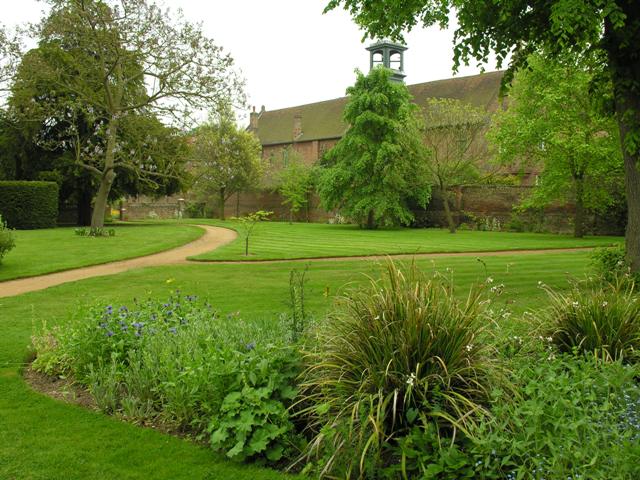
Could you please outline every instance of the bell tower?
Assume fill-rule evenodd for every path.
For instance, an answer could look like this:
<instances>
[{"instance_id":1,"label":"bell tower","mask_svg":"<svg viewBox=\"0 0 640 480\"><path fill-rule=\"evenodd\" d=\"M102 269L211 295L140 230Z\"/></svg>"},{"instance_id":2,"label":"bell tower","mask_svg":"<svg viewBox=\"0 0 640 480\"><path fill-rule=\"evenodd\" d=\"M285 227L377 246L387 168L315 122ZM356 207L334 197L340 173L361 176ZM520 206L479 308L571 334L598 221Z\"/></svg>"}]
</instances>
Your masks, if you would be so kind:
<instances>
[{"instance_id":1,"label":"bell tower","mask_svg":"<svg viewBox=\"0 0 640 480\"><path fill-rule=\"evenodd\" d=\"M377 41L366 48L370 53L370 70L381 65L394 71L391 80L399 82L403 82L405 77L404 68L404 52L408 48L404 45L400 44L387 39L383 39Z\"/></svg>"}]
</instances>

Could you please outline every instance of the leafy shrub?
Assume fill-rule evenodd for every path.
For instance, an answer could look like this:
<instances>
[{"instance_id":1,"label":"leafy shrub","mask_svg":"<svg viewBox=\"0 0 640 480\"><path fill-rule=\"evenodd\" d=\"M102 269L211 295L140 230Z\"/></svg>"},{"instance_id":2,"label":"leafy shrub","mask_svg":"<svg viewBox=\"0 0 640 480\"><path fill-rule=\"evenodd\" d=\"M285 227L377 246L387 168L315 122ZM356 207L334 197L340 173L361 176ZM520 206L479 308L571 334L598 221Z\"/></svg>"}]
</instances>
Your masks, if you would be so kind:
<instances>
[{"instance_id":1,"label":"leafy shrub","mask_svg":"<svg viewBox=\"0 0 640 480\"><path fill-rule=\"evenodd\" d=\"M633 379L639 372L637 367L624 366L621 362L605 363L592 356L550 355L546 344L533 356L517 356L510 365L510 382L518 393L514 396L499 388L492 391L491 413L472 426L468 436L462 436L451 442L439 442L433 432L425 429L415 429L399 441L406 459L402 466L418 465L408 477L443 480L458 479L496 480L537 479L557 480L576 479L636 479L640 474L640 468L636 462L628 460L640 455L640 388Z\"/></svg>"},{"instance_id":2,"label":"leafy shrub","mask_svg":"<svg viewBox=\"0 0 640 480\"><path fill-rule=\"evenodd\" d=\"M315 349L306 355L308 367L304 375L302 413L308 415L314 437L307 451L308 458L317 458L323 473L348 477L353 475L375 478L384 467L402 462L396 447L397 440L415 428L446 434L459 430L465 431L483 415L489 389L491 364L487 348L480 338L483 330L483 309L478 291L472 291L465 302L456 301L448 285L424 278L413 265L406 276L391 262L382 281L372 280L369 288L353 292L342 298L338 307L318 329Z\"/></svg>"},{"instance_id":3,"label":"leafy shrub","mask_svg":"<svg viewBox=\"0 0 640 480\"><path fill-rule=\"evenodd\" d=\"M139 423L162 424L202 439L209 438L212 447L237 460L263 456L273 463L298 452L298 440L287 410L297 392L296 380L301 363L295 347L287 341L290 336L287 325L271 321L268 328L258 322L249 324L232 315L222 318L209 306L190 296L175 295L163 303L151 300L135 303L132 308L111 306L82 309L65 325L54 329L45 329L33 339L37 354L33 367L46 373L70 375L91 392L99 408Z\"/></svg>"},{"instance_id":4,"label":"leafy shrub","mask_svg":"<svg viewBox=\"0 0 640 480\"><path fill-rule=\"evenodd\" d=\"M53 182L27 181L0 181L0 212L10 228L23 229L52 228L56 226L58 211L58 185Z\"/></svg>"},{"instance_id":5,"label":"leafy shrub","mask_svg":"<svg viewBox=\"0 0 640 480\"><path fill-rule=\"evenodd\" d=\"M518 387L519 395L513 399L505 397L503 392L495 391L491 418L484 419L472 433L476 441L466 441L458 450L466 457L465 467L473 469L473 476L429 476L425 478L443 478L512 479L520 478L553 479L584 478L605 480L639 478L640 466L630 458L637 458L640 453L640 426L637 409L640 404L640 389L633 379L639 373L637 368L625 366L620 363L602 363L595 357L549 356L545 350L537 357L521 357L513 364L511 381Z\"/></svg>"},{"instance_id":6,"label":"leafy shrub","mask_svg":"<svg viewBox=\"0 0 640 480\"><path fill-rule=\"evenodd\" d=\"M595 249L591 255L591 263L597 275L606 282L611 283L615 283L622 279L630 277L630 265L626 257L626 248L621 244L614 247L603 247Z\"/></svg>"},{"instance_id":7,"label":"leafy shrub","mask_svg":"<svg viewBox=\"0 0 640 480\"><path fill-rule=\"evenodd\" d=\"M11 250L15 247L15 240L12 231L8 228L6 223L3 219L0 213L0 263L5 255Z\"/></svg>"},{"instance_id":8,"label":"leafy shrub","mask_svg":"<svg viewBox=\"0 0 640 480\"><path fill-rule=\"evenodd\" d=\"M80 227L74 229L74 233L78 236L103 237L114 237L116 234L116 229L112 228L107 229L102 227L90 228Z\"/></svg>"},{"instance_id":9,"label":"leafy shrub","mask_svg":"<svg viewBox=\"0 0 640 480\"><path fill-rule=\"evenodd\" d=\"M553 339L553 343L563 352L571 352L576 351L593 353L607 360L625 359L629 361L636 361L640 352L640 300L633 283L624 283L616 285L612 284L587 288L575 288L566 295L547 288L551 305L546 313L546 320L549 336Z\"/></svg>"}]
</instances>

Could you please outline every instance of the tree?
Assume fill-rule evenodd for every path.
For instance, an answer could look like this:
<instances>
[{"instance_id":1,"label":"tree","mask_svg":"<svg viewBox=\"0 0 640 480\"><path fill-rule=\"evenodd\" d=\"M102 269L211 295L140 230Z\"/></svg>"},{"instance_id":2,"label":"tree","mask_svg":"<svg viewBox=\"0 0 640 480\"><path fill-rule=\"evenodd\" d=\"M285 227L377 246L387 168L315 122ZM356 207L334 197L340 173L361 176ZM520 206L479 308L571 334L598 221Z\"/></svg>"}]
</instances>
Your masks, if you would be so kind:
<instances>
[{"instance_id":1,"label":"tree","mask_svg":"<svg viewBox=\"0 0 640 480\"><path fill-rule=\"evenodd\" d=\"M381 224L390 225L409 224L414 218L410 208L411 201L424 208L430 197L430 187L428 183L426 167L426 149L422 143L417 110L405 85L390 81L391 71L383 68L375 68L366 76L358 71L355 85L346 89L349 99L344 112L344 118L350 127L340 141L326 153L319 179L319 192L323 206L328 209L340 208L347 216L353 218L363 227L371 229Z\"/></svg>"},{"instance_id":2,"label":"tree","mask_svg":"<svg viewBox=\"0 0 640 480\"><path fill-rule=\"evenodd\" d=\"M439 99L433 98L428 100L425 110L425 121L424 140L431 153L431 160L427 163L431 176L442 196L448 228L451 233L456 233L456 225L453 220L450 208L450 187L471 182L479 178L479 171L478 164L484 155L484 150L481 144L481 134L488 123L488 116L484 111L455 99L445 98Z\"/></svg>"},{"instance_id":3,"label":"tree","mask_svg":"<svg viewBox=\"0 0 640 480\"><path fill-rule=\"evenodd\" d=\"M529 54L540 50L547 51L553 56L568 52L578 55L588 49L602 51L606 66L604 83L612 82L612 107L615 112L623 151L628 214L626 237L627 254L633 271L640 271L640 3L636 0L555 0L541 1L508 0L497 2L481 2L473 0L420 0L409 2L398 0L331 0L325 10L334 9L341 5L351 13L357 23L366 29L368 36L401 39L403 32L417 25L446 27L455 12L458 26L454 38L454 63L456 67L473 57L484 63L494 51L500 68L505 59L510 58L510 68L504 81L509 82L513 72L526 64Z\"/></svg>"},{"instance_id":4,"label":"tree","mask_svg":"<svg viewBox=\"0 0 640 480\"><path fill-rule=\"evenodd\" d=\"M14 74L17 62L20 57L20 43L16 35L12 35L12 33L7 31L5 27L0 23L0 94L5 93L8 89Z\"/></svg>"},{"instance_id":5,"label":"tree","mask_svg":"<svg viewBox=\"0 0 640 480\"><path fill-rule=\"evenodd\" d=\"M220 219L225 220L224 209L226 200L235 193L250 188L258 184L262 172L261 157L261 144L254 134L238 127L229 114L225 113L219 116L218 120L201 126L197 129L192 150L192 160L194 180L194 189L198 194L207 198L213 195L217 198Z\"/></svg>"},{"instance_id":6,"label":"tree","mask_svg":"<svg viewBox=\"0 0 640 480\"><path fill-rule=\"evenodd\" d=\"M0 112L0 173L8 178L20 180L33 180L42 179L55 180L60 186L60 202L76 204L78 215L78 225L89 225L91 221L91 202L99 186L99 178L78 164L92 152L83 151L91 145L101 147L103 143L94 132L100 128L100 121L89 125L89 119L82 115L82 111L69 108L64 118L57 118L53 124L47 104L67 102L74 95L70 92L64 92L40 76L39 70L32 67L37 58L47 54L46 49L36 48L27 53L17 71L7 104L8 110ZM121 149L131 161L135 159L144 160L145 168L155 175L138 175L135 170L120 168L110 191L109 199L114 200L125 194L170 195L182 188L185 175L184 168L186 161L186 136L175 128L167 127L152 112L141 112L128 115L121 120L119 139ZM70 97L59 101L62 96Z\"/></svg>"},{"instance_id":7,"label":"tree","mask_svg":"<svg viewBox=\"0 0 640 480\"><path fill-rule=\"evenodd\" d=\"M517 72L509 94L509 105L507 110L497 114L488 138L497 146L498 158L502 163L513 164L517 162L532 163L542 167L539 182L532 195L525 204L541 208L556 200L570 200L575 204L574 237L584 236L585 210L603 209L613 203L611 192L618 186L615 180L622 180L623 164L615 122L613 118L603 114L590 97L589 89L593 79L593 62L589 65L588 58L560 57L554 60L538 54L528 60L529 68Z\"/></svg>"},{"instance_id":8,"label":"tree","mask_svg":"<svg viewBox=\"0 0 640 480\"><path fill-rule=\"evenodd\" d=\"M310 197L314 187L315 177L315 170L312 166L306 165L300 155L296 152L292 150L286 152L287 158L287 162L277 174L277 190L283 198L283 205L289 205L289 210L290 222L293 221L294 215L304 208L308 208Z\"/></svg>"},{"instance_id":9,"label":"tree","mask_svg":"<svg viewBox=\"0 0 640 480\"><path fill-rule=\"evenodd\" d=\"M121 139L122 126L130 115L152 114L177 126L189 125L191 111L200 109L217 110L219 106L242 98L242 86L232 68L232 58L203 34L200 27L186 22L180 17L173 19L168 12L143 0L49 0L52 13L36 27L34 32L46 54L35 57L31 68L40 70L39 77L56 86L54 91L63 93L38 106L46 112L53 126L63 122L67 127L61 134L59 142L66 142L75 135L78 165L94 174L99 182L94 204L91 224L94 229L103 226L105 208L115 177L123 171L148 179L164 175L150 167L146 157L124 149ZM80 127L83 123L93 128L86 137L81 135Z\"/></svg>"},{"instance_id":10,"label":"tree","mask_svg":"<svg viewBox=\"0 0 640 480\"><path fill-rule=\"evenodd\" d=\"M274 212L260 210L258 211L249 213L242 217L234 217L231 219L238 222L240 232L241 236L244 240L245 246L245 256L249 256L249 242L251 237L254 232L255 228L259 222L266 221Z\"/></svg>"}]
</instances>

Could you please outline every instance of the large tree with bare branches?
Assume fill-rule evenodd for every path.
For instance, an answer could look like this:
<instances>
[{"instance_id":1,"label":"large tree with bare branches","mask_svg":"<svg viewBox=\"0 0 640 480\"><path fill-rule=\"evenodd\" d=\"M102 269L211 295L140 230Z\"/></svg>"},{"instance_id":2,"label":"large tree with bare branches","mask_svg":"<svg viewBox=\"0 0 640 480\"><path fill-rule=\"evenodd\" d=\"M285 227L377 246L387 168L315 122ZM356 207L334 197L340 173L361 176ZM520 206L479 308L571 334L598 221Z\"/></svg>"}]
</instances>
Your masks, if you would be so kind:
<instances>
[{"instance_id":1,"label":"large tree with bare branches","mask_svg":"<svg viewBox=\"0 0 640 480\"><path fill-rule=\"evenodd\" d=\"M49 0L51 7L50 15L32 29L39 40L39 52L25 56L21 67L33 72L34 76L22 75L23 82L45 81L54 88L48 95L34 102L33 111L23 110L22 115L48 118L49 126L60 134L53 140L72 148L78 165L94 174L99 180L91 221L92 229L102 227L107 200L116 175L121 171L152 181L154 177L171 174L171 168L157 168L157 163L149 155L149 148L126 148L122 136L123 125L134 115L154 115L176 126L190 126L192 113L202 110L213 111L230 102L243 103L242 83L233 69L233 59L202 32L201 28L144 0ZM81 130L88 125L91 131Z\"/></svg>"}]
</instances>

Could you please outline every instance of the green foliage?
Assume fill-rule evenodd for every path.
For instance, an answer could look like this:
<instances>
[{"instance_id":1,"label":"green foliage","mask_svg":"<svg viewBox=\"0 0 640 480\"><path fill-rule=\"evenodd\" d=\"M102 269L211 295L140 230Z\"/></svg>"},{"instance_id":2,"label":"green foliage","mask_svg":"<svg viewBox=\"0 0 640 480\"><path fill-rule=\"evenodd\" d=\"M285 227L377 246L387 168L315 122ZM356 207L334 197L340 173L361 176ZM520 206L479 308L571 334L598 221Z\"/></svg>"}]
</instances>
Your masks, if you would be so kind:
<instances>
[{"instance_id":1,"label":"green foliage","mask_svg":"<svg viewBox=\"0 0 640 480\"><path fill-rule=\"evenodd\" d=\"M249 242L255 228L259 222L266 221L274 212L260 210L248 214L242 217L234 217L231 219L237 222L239 226L241 236L244 240L244 255L249 256Z\"/></svg>"},{"instance_id":2,"label":"green foliage","mask_svg":"<svg viewBox=\"0 0 640 480\"><path fill-rule=\"evenodd\" d=\"M457 454L466 457L467 463L460 462L463 473L473 468L474 476L461 478L488 479L503 479L540 478L564 480L568 478L613 479L635 479L640 472L637 462L628 461L640 455L637 407L640 403L640 390L633 379L638 373L638 369L623 366L619 362L604 364L594 357L553 356L546 350L537 354L518 356L511 364L511 380L519 394L511 398L500 390L493 391L492 417L484 420L473 432L476 441L465 441L457 449ZM442 479L459 477L449 472L449 478L445 475L433 477Z\"/></svg>"},{"instance_id":3,"label":"green foliage","mask_svg":"<svg viewBox=\"0 0 640 480\"><path fill-rule=\"evenodd\" d=\"M590 97L593 80L601 68L596 59L590 57L553 59L542 55L533 55L528 61L530 68L517 73L510 91L508 109L496 114L489 138L497 148L498 159L502 164L518 165L522 168L542 168L536 187L531 196L524 201L525 206L544 207L553 202L572 202L576 208L574 222L576 236L582 236L584 231L584 210L602 211L615 202L614 192L620 191L623 184L622 158L617 129L613 117L603 114Z\"/></svg>"},{"instance_id":4,"label":"green foliage","mask_svg":"<svg viewBox=\"0 0 640 480\"><path fill-rule=\"evenodd\" d=\"M231 57L204 35L201 27L187 22L179 13L175 16L145 0L72 1L50 0L46 17L31 29L39 44L39 48L26 54L21 77L23 94L36 100L22 103L27 108L15 110L27 119L34 116L49 122L47 145L50 149L72 148L72 164L94 176L97 186L91 223L92 228L103 227L103 214L115 178L120 174L131 177L132 182L153 182L159 178L178 177L175 167L176 159L170 155L149 155L165 138L148 139L145 130L163 126L157 118L165 117L178 128L192 124L192 111L217 111L220 105L243 98L242 83L233 69ZM134 139L139 146L134 149L125 148ZM42 89L42 84L56 87ZM42 98L34 93L43 91ZM159 169L154 162L163 163Z\"/></svg>"},{"instance_id":5,"label":"green foliage","mask_svg":"<svg viewBox=\"0 0 640 480\"><path fill-rule=\"evenodd\" d=\"M432 156L427 164L432 179L442 195L449 230L453 233L457 230L450 211L450 187L457 185L469 184L477 181L480 175L479 170L479 163L485 154L482 142L482 133L488 124L488 115L482 110L455 99L445 98L440 99L430 98L425 106L424 141Z\"/></svg>"},{"instance_id":6,"label":"green foliage","mask_svg":"<svg viewBox=\"0 0 640 480\"><path fill-rule=\"evenodd\" d=\"M318 190L323 206L328 210L339 209L342 213L368 228L374 228L379 225L409 225L414 218L410 208L411 202L424 208L431 196L426 167L427 154L421 140L417 110L405 85L390 81L391 71L383 68L375 68L366 76L358 71L355 85L346 89L349 99L344 112L344 121L351 126L336 146L327 152L323 161L324 166L320 174Z\"/></svg>"},{"instance_id":7,"label":"green foliage","mask_svg":"<svg viewBox=\"0 0 640 480\"><path fill-rule=\"evenodd\" d=\"M51 182L11 181L0 181L0 212L9 227L19 229L31 229L56 227L58 213L58 184Z\"/></svg>"},{"instance_id":8,"label":"green foliage","mask_svg":"<svg viewBox=\"0 0 640 480\"><path fill-rule=\"evenodd\" d=\"M69 375L91 392L100 409L138 423L162 424L200 438L210 437L212 447L235 459L264 457L272 463L294 453L296 440L287 409L297 393L296 381L300 368L300 359L289 342L288 325L271 321L268 329L256 323L247 323L232 315L222 318L207 304L193 296L176 294L164 303L152 300L135 301L133 309L98 306L80 310L68 323L50 330L46 326L32 338L37 355L32 367L45 373Z\"/></svg>"},{"instance_id":9,"label":"green foliage","mask_svg":"<svg viewBox=\"0 0 640 480\"><path fill-rule=\"evenodd\" d=\"M4 256L15 247L15 241L14 236L11 229L8 228L7 223L3 219L0 213L0 264Z\"/></svg>"},{"instance_id":10,"label":"green foliage","mask_svg":"<svg viewBox=\"0 0 640 480\"><path fill-rule=\"evenodd\" d=\"M598 285L589 288L575 289L565 294L547 288L550 304L546 317L548 333L557 347L563 352L582 352L591 353L606 360L624 360L628 362L637 362L640 351L640 298L633 282L621 282L616 284Z\"/></svg>"},{"instance_id":11,"label":"green foliage","mask_svg":"<svg viewBox=\"0 0 640 480\"><path fill-rule=\"evenodd\" d=\"M449 285L422 276L414 265L406 274L390 262L383 279L371 282L368 288L349 293L341 299L339 306L319 328L314 348L307 356L307 368L302 385L304 402L309 405L303 412L310 417L311 428L315 435L306 452L309 458L317 457L323 472L343 476L375 476L378 469L402 462L401 456L394 453L394 444L414 428L428 429L446 435L459 430L466 431L486 413L483 406L488 398L492 365L486 343L483 339L484 320L479 291L471 291L465 302L455 299Z\"/></svg>"},{"instance_id":12,"label":"green foliage","mask_svg":"<svg viewBox=\"0 0 640 480\"><path fill-rule=\"evenodd\" d=\"M86 228L80 227L82 228L75 228L74 233L78 236L103 237L112 237L116 235L116 230L112 228L108 229L100 227L96 228Z\"/></svg>"},{"instance_id":13,"label":"green foliage","mask_svg":"<svg viewBox=\"0 0 640 480\"><path fill-rule=\"evenodd\" d=\"M219 413L213 417L207 429L211 433L210 442L215 450L226 452L227 457L237 460L244 460L264 456L269 462L277 462L292 455L297 452L296 439L293 433L294 427L289 417L288 406L292 403L298 392L295 386L301 363L296 350L292 348L283 348L279 351L273 351L267 356L248 354L237 358L238 364L231 367L239 372L228 388L231 393L227 394L221 404Z\"/></svg>"},{"instance_id":14,"label":"green foliage","mask_svg":"<svg viewBox=\"0 0 640 480\"><path fill-rule=\"evenodd\" d=\"M294 215L304 208L307 208L310 200L310 196L314 188L316 171L313 167L306 165L300 155L293 151L287 152L288 158L288 162L277 175L277 189L284 199L283 204L289 206L290 216L290 220L293 220Z\"/></svg>"},{"instance_id":15,"label":"green foliage","mask_svg":"<svg viewBox=\"0 0 640 480\"><path fill-rule=\"evenodd\" d=\"M627 277L631 278L630 265L626 257L626 248L622 245L618 245L614 247L603 247L594 249L591 255L591 262L597 275L606 283L613 284L618 281L623 280ZM636 281L640 281L640 276L636 275Z\"/></svg>"},{"instance_id":16,"label":"green foliage","mask_svg":"<svg viewBox=\"0 0 640 480\"><path fill-rule=\"evenodd\" d=\"M426 26L437 25L444 27L453 22L456 26L454 41L454 71L474 58L481 64L486 64L491 56L495 55L499 69L507 58L511 64L504 78L505 85L510 82L515 71L527 67L529 55L541 51L549 52L552 56L583 55L585 51L594 53L605 68L594 80L592 87L593 95L607 110L615 112L623 150L628 211L628 223L626 244L631 267L634 272L640 271L640 152L640 71L636 67L640 51L640 11L635 0L552 0L544 2L529 2L518 0L509 0L498 2L478 2L474 0L420 0L408 2L397 0L330 0L325 11L343 6L371 38L385 38L402 39L404 33L419 25Z\"/></svg>"},{"instance_id":17,"label":"green foliage","mask_svg":"<svg viewBox=\"0 0 640 480\"><path fill-rule=\"evenodd\" d=\"M255 135L237 126L230 113L221 114L218 119L207 124L200 126L196 131L191 155L194 174L193 190L200 199L206 202L211 196L215 196L220 218L224 220L224 203L231 195L242 190L249 189L257 185L262 174L261 157L261 144Z\"/></svg>"}]
</instances>

